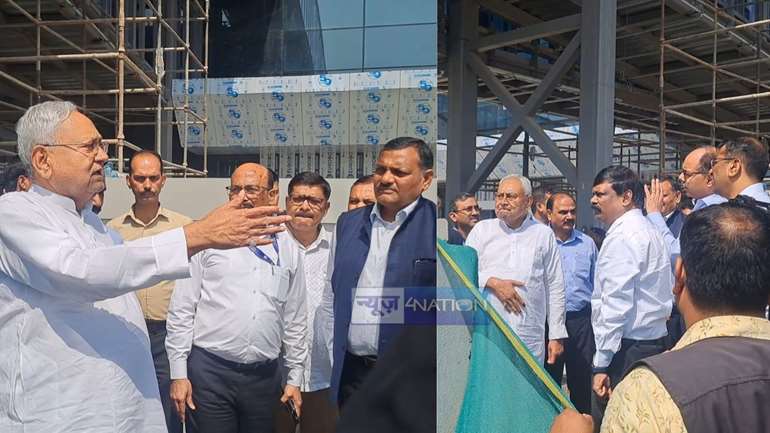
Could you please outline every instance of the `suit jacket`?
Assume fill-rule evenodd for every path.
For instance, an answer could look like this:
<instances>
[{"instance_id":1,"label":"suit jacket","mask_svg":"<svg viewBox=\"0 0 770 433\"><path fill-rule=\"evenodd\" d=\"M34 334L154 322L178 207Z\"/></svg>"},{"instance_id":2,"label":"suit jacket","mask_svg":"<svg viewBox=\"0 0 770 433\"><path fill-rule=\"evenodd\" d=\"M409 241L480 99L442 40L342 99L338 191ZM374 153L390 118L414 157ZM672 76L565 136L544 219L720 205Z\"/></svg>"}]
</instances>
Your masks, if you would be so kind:
<instances>
[{"instance_id":1,"label":"suit jacket","mask_svg":"<svg viewBox=\"0 0 770 433\"><path fill-rule=\"evenodd\" d=\"M334 324L332 384L333 401L336 401L346 351L353 304L353 295L369 251L372 226L370 215L374 204L362 208L343 213L337 221L334 269L331 281L334 294ZM392 240L388 254L384 283L384 287L431 288L435 291L436 277L436 207L433 202L420 197L416 206L399 228ZM378 350L381 355L388 345L405 327L401 324L381 324L379 333Z\"/></svg>"},{"instance_id":2,"label":"suit jacket","mask_svg":"<svg viewBox=\"0 0 770 433\"><path fill-rule=\"evenodd\" d=\"M686 217L681 211L677 209L672 214L666 221L668 227L671 231L674 237L678 239L684 223Z\"/></svg>"}]
</instances>

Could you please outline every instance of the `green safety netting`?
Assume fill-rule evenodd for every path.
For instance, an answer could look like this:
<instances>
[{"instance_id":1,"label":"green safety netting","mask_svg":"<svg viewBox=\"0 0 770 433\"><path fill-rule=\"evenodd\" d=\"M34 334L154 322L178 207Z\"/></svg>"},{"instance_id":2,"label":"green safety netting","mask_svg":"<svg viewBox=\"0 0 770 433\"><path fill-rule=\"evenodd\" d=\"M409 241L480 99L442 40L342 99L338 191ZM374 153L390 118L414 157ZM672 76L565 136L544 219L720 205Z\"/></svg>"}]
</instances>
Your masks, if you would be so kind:
<instances>
[{"instance_id":1,"label":"green safety netting","mask_svg":"<svg viewBox=\"0 0 770 433\"><path fill-rule=\"evenodd\" d=\"M447 244L444 240L439 240L437 251L441 265L439 269L439 281L447 282L456 299L472 299L477 307L465 325L473 327L470 364L466 389L456 426L456 433L547 433L555 417L566 407L573 407L567 397L495 309L485 301L485 294L478 289L477 257L475 251L468 247Z\"/></svg>"}]
</instances>

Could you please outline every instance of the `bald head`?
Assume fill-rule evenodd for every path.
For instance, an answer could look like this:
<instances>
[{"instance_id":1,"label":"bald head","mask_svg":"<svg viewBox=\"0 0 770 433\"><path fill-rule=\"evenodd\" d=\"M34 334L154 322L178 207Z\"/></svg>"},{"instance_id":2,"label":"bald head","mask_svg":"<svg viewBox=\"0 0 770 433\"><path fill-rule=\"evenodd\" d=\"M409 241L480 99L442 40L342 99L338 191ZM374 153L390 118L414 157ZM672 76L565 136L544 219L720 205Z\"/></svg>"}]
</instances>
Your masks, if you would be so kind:
<instances>
[{"instance_id":1,"label":"bald head","mask_svg":"<svg viewBox=\"0 0 770 433\"><path fill-rule=\"evenodd\" d=\"M685 158L682 165L682 170L679 176L679 180L685 193L690 197L694 199L701 199L714 193L714 185L713 178L710 173L711 161L715 158L716 152L716 148L712 146L703 146L695 149L688 154Z\"/></svg>"},{"instance_id":2,"label":"bald head","mask_svg":"<svg viewBox=\"0 0 770 433\"><path fill-rule=\"evenodd\" d=\"M271 177L267 168L257 163L244 163L237 167L231 175L230 192L230 200L244 192L241 202L241 207L249 207L264 206L272 203L272 201L269 194L272 186Z\"/></svg>"}]
</instances>

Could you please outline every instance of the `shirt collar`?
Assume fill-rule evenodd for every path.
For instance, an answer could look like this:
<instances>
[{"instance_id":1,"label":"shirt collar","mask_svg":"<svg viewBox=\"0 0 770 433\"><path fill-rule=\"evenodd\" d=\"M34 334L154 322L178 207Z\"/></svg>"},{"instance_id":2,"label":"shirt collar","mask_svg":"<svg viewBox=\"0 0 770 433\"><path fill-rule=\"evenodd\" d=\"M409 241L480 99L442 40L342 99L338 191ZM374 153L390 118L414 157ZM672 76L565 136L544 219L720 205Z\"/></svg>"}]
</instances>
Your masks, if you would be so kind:
<instances>
[{"instance_id":1,"label":"shirt collar","mask_svg":"<svg viewBox=\"0 0 770 433\"><path fill-rule=\"evenodd\" d=\"M146 224L136 216L133 204L126 216L126 219L130 220L139 225L146 227L151 225L157 221L161 217L168 221L170 219L166 213L165 209L161 206L159 206L157 214Z\"/></svg>"},{"instance_id":2,"label":"shirt collar","mask_svg":"<svg viewBox=\"0 0 770 433\"><path fill-rule=\"evenodd\" d=\"M401 224L415 209L421 197L419 197L408 205L397 212L395 219L393 223ZM379 204L375 204L370 214L370 220L373 224L376 219L378 219L387 224L392 224L392 223L384 220L381 215L379 207Z\"/></svg>"},{"instance_id":3,"label":"shirt collar","mask_svg":"<svg viewBox=\"0 0 770 433\"><path fill-rule=\"evenodd\" d=\"M322 246L329 247L330 245L331 232L325 228L321 224L319 233L317 237L310 245L306 247L299 242L294 236L292 232L287 228L286 232L295 242L298 248L302 251L309 252L321 247Z\"/></svg>"},{"instance_id":4,"label":"shirt collar","mask_svg":"<svg viewBox=\"0 0 770 433\"><path fill-rule=\"evenodd\" d=\"M764 183L756 183L747 187L738 194L743 195L751 197L760 196L765 194Z\"/></svg>"},{"instance_id":5,"label":"shirt collar","mask_svg":"<svg viewBox=\"0 0 770 433\"><path fill-rule=\"evenodd\" d=\"M770 321L764 318L747 316L733 315L728 315L724 316L717 316L704 319L697 322L688 329L673 349L678 350L703 339L715 337L738 336L742 337L755 338L770 339Z\"/></svg>"},{"instance_id":6,"label":"shirt collar","mask_svg":"<svg viewBox=\"0 0 770 433\"><path fill-rule=\"evenodd\" d=\"M641 210L637 208L634 208L626 212L613 222L607 231L607 236L623 224L624 221L638 217L643 217Z\"/></svg>"},{"instance_id":7,"label":"shirt collar","mask_svg":"<svg viewBox=\"0 0 770 433\"><path fill-rule=\"evenodd\" d=\"M60 195L34 183L27 193L37 194L47 202L54 204L61 207L67 211L79 216L81 215L77 210L74 202L71 198Z\"/></svg>"},{"instance_id":8,"label":"shirt collar","mask_svg":"<svg viewBox=\"0 0 770 433\"><path fill-rule=\"evenodd\" d=\"M570 235L567 240L563 241L562 241L557 237L555 237L556 239L557 244L562 245L570 244L579 240L580 238L578 232L578 230L573 228Z\"/></svg>"},{"instance_id":9,"label":"shirt collar","mask_svg":"<svg viewBox=\"0 0 770 433\"><path fill-rule=\"evenodd\" d=\"M534 216L530 213L529 213L524 219L519 227L515 228L509 227L505 221L499 218L498 217L498 221L503 230L507 233L515 233L520 232L524 230L528 227L534 224L542 224L534 218Z\"/></svg>"}]
</instances>

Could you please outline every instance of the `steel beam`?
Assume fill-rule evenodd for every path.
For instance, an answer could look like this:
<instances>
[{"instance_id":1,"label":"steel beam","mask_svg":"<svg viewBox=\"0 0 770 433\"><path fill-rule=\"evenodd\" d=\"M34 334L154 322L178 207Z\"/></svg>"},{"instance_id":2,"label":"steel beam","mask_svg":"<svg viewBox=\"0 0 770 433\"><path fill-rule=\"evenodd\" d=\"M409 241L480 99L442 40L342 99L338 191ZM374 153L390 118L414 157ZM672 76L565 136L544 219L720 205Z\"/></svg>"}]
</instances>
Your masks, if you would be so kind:
<instances>
[{"instance_id":1,"label":"steel beam","mask_svg":"<svg viewBox=\"0 0 770 433\"><path fill-rule=\"evenodd\" d=\"M573 184L577 189L578 223L582 226L593 226L595 222L590 202L593 179L600 169L612 163L612 154L614 130L615 59L616 11L616 0L597 0L584 3L582 9L580 72L580 125L577 152L577 182Z\"/></svg>"},{"instance_id":2,"label":"steel beam","mask_svg":"<svg viewBox=\"0 0 770 433\"><path fill-rule=\"evenodd\" d=\"M473 70L468 66L467 57L470 53L469 47L477 38L478 4L472 0L450 0L448 6L449 21L448 54L448 77L449 81L448 96L447 164L446 193L444 205L447 214L452 205L451 200L457 195L464 192L464 187L476 168L476 139L477 77Z\"/></svg>"},{"instance_id":3,"label":"steel beam","mask_svg":"<svg viewBox=\"0 0 770 433\"><path fill-rule=\"evenodd\" d=\"M530 25L506 32L496 33L479 39L471 48L477 51L482 52L498 48L517 44L568 32L574 31L579 29L581 20L579 14L577 14L548 21Z\"/></svg>"},{"instance_id":4,"label":"steel beam","mask_svg":"<svg viewBox=\"0 0 770 433\"><path fill-rule=\"evenodd\" d=\"M568 45L563 54L551 68L539 87L523 107L484 63L477 54L471 54L469 58L470 64L491 90L509 110L512 116L513 122L506 130L496 146L487 156L480 167L469 181L468 189L476 190L487 177L510 147L511 143L519 134L522 129L528 132L538 146L547 154L554 164L570 182L574 182L576 178L576 171L574 166L558 147L547 135L540 125L538 125L533 116L575 60L579 45L578 35Z\"/></svg>"}]
</instances>

